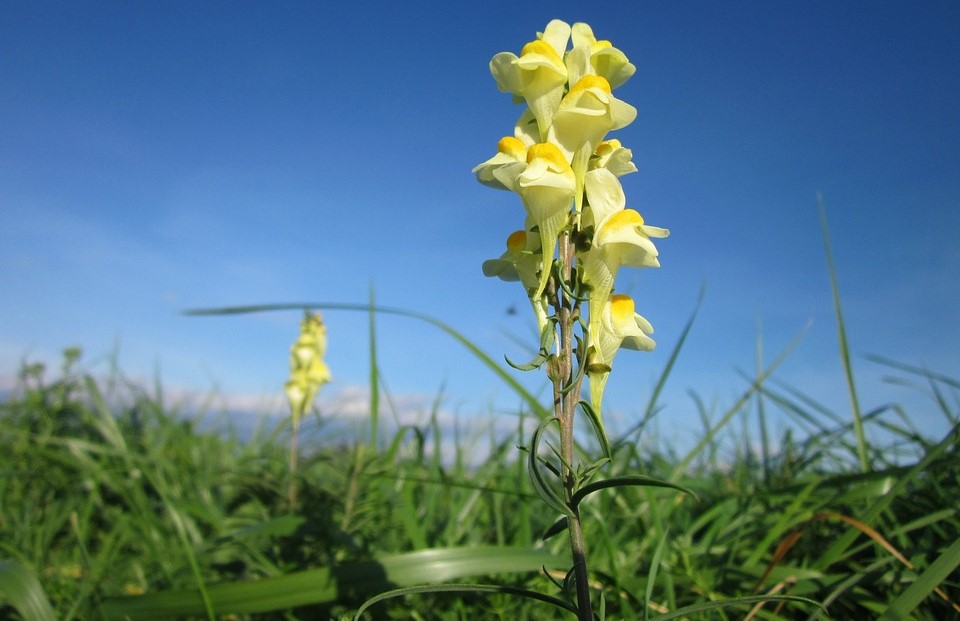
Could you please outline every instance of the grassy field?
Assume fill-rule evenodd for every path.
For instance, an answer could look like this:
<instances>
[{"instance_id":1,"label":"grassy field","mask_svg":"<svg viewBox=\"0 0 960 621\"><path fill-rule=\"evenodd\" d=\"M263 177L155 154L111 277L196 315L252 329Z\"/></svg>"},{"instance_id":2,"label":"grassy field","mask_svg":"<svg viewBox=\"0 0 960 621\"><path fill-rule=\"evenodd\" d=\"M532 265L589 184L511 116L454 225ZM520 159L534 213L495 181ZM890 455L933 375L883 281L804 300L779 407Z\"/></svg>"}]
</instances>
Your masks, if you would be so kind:
<instances>
[{"instance_id":1,"label":"grassy field","mask_svg":"<svg viewBox=\"0 0 960 621\"><path fill-rule=\"evenodd\" d=\"M435 423L403 429L376 448L365 438L338 446L304 446L296 473L290 474L286 425L241 440L227 432L201 432L196 421L166 407L160 390L130 384L119 374L98 381L79 366L77 351L68 351L59 372L27 365L14 392L0 407L0 619L350 619L367 599L395 588L398 596L369 604L363 619L565 619L574 616L561 606L570 554L563 536L550 536L556 517L534 492L519 445L526 445L520 412L517 435L500 439L480 463L468 461L467 438L443 458L440 439L451 435ZM911 414L893 406L851 414L829 411L796 391L776 388L763 374L721 416L707 423L699 443L687 454L649 444L640 430L613 439L613 459L600 470L604 477L639 474L679 487L633 486L597 491L581 504L597 611L611 619L960 619L960 561L958 381L890 362L890 371L921 387L952 430L944 437L927 437L910 426ZM757 446L746 434L730 449L731 424L776 409L795 421L794 430ZM862 441L854 423L881 430L890 441L879 447ZM762 601L772 594L799 596L809 601Z\"/></svg>"}]
</instances>

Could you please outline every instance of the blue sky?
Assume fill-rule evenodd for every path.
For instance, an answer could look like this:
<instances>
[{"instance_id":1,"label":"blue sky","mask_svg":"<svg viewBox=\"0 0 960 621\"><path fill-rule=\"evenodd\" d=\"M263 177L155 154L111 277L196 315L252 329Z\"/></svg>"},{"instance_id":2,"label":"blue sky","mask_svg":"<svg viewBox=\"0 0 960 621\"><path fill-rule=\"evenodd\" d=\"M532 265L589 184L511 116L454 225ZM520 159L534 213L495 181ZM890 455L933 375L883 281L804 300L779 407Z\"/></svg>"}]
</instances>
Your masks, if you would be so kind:
<instances>
[{"instance_id":1,"label":"blue sky","mask_svg":"<svg viewBox=\"0 0 960 621\"><path fill-rule=\"evenodd\" d=\"M621 272L619 283L655 327L659 348L652 354L621 353L607 391L609 410L628 423L636 417L706 282L701 313L668 386L662 418L673 430L697 427L689 390L727 404L745 387L735 368L752 370L759 324L769 359L811 320L812 326L777 376L843 412L847 412L816 195L825 199L854 361L867 407L912 397L881 380L888 370L862 358L873 353L959 377L960 169L960 7L956 2L653 3L440 3L28 2L4 2L0 33L0 303L0 374L8 384L23 359L55 360L61 348L80 344L94 366L114 355L127 374L148 378L157 369L169 387L236 395L277 395L287 372L287 350L296 333L298 313L218 318L184 318L182 309L273 302L365 302L372 282L379 302L432 314L459 329L495 356L519 353L513 337L532 335L524 301L519 286L482 278L480 263L501 253L504 238L523 218L518 198L476 184L469 169L490 156L521 110L495 87L486 65L496 52L518 50L553 18L585 22L628 55L638 71L616 94L639 110L637 121L614 135L632 150L640 172L622 179L629 205L673 234L659 243L662 269ZM379 324L380 363L389 388L398 395L434 395L444 386L447 408L467 416L514 404L509 392L444 334L408 319L382 317ZM366 316L331 312L329 362L337 381L324 392L329 400L366 383ZM943 424L929 408L916 411L919 426ZM532 388L542 385L539 376L519 375Z\"/></svg>"}]
</instances>

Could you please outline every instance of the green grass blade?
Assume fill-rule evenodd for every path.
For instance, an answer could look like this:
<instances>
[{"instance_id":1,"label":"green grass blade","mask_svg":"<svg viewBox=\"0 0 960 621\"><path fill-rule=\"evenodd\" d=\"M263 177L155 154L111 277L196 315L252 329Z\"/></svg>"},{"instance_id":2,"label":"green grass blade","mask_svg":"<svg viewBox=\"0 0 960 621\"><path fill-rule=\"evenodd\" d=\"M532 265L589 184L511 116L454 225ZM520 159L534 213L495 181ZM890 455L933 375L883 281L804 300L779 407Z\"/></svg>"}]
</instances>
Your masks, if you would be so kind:
<instances>
[{"instance_id":1,"label":"green grass blade","mask_svg":"<svg viewBox=\"0 0 960 621\"><path fill-rule=\"evenodd\" d=\"M33 621L56 621L56 617L43 588L33 573L26 569L18 563L10 561L1 561L0 566L0 604L7 603L20 613L23 618Z\"/></svg>"},{"instance_id":2,"label":"green grass blade","mask_svg":"<svg viewBox=\"0 0 960 621\"><path fill-rule=\"evenodd\" d=\"M378 595L366 601L357 611L354 617L355 621L361 618L362 613L375 604L388 599L410 595L421 594L448 593L459 593L463 594L478 593L497 593L513 595L547 603L559 608L575 613L577 609L566 601L534 591L501 585L473 584L449 584L445 585L423 585L392 590Z\"/></svg>"},{"instance_id":3,"label":"green grass blade","mask_svg":"<svg viewBox=\"0 0 960 621\"><path fill-rule=\"evenodd\" d=\"M576 506L587 496L592 493L608 488L632 486L669 488L683 492L697 498L697 494L690 489L671 482L657 479L643 475L622 475L590 483L577 490L571 500L571 505Z\"/></svg>"},{"instance_id":4,"label":"green grass blade","mask_svg":"<svg viewBox=\"0 0 960 621\"><path fill-rule=\"evenodd\" d=\"M804 597L794 596L786 596L765 595L761 596L749 596L717 601L710 601L687 606L652 618L651 621L666 621L686 617L698 613L735 606L739 606L769 601L780 602L792 602L808 604L814 606L820 606L816 601Z\"/></svg>"},{"instance_id":5,"label":"green grass blade","mask_svg":"<svg viewBox=\"0 0 960 621\"><path fill-rule=\"evenodd\" d=\"M769 485L770 481L771 455L769 433L767 427L767 419L765 407L764 396L765 391L761 390L756 393L757 413L761 447L763 474L763 479L765 484ZM762 373L763 369L763 347L762 324L758 318L757 334L755 347L756 355L756 365L757 373Z\"/></svg>"},{"instance_id":6,"label":"green grass blade","mask_svg":"<svg viewBox=\"0 0 960 621\"><path fill-rule=\"evenodd\" d=\"M671 480L678 480L694 460L707 448L713 445L715 436L747 404L755 392L761 389L764 382L795 348L809 327L809 324L790 342L770 365L764 371L760 372L752 384L740 397L720 418L718 422L708 429L694 447L675 466L670 477Z\"/></svg>"},{"instance_id":7,"label":"green grass blade","mask_svg":"<svg viewBox=\"0 0 960 621\"><path fill-rule=\"evenodd\" d=\"M647 579L647 583L644 598L643 619L645 621L649 620L650 603L652 599L653 592L663 552L669 539L669 530L661 537L653 556L651 560L651 564Z\"/></svg>"},{"instance_id":8,"label":"green grass blade","mask_svg":"<svg viewBox=\"0 0 960 621\"><path fill-rule=\"evenodd\" d=\"M545 418L553 414L540 404L538 400L518 382L497 362L461 333L443 321L422 313L393 307L375 306L344 303L288 303L226 307L210 309L192 309L183 312L187 315L195 316L246 314L252 313L310 309L319 309L331 311L352 311L375 312L411 318L426 322L444 332L465 347L518 395L538 417Z\"/></svg>"},{"instance_id":9,"label":"green grass blade","mask_svg":"<svg viewBox=\"0 0 960 621\"><path fill-rule=\"evenodd\" d=\"M384 557L377 561L352 563L288 574L282 577L207 586L206 592L214 609L221 615L230 613L243 614L287 609L307 605L333 602L342 597L371 594L397 587L406 587L483 575L540 571L542 567L565 568L570 560L557 557L548 551L525 548L482 546L465 548L438 548ZM103 607L107 619L137 621L205 614L205 605L197 590L164 592L136 597L105 600Z\"/></svg>"},{"instance_id":10,"label":"green grass blade","mask_svg":"<svg viewBox=\"0 0 960 621\"><path fill-rule=\"evenodd\" d=\"M862 471L867 472L870 468L867 445L850 357L840 298L839 287L826 218L826 213L822 196L818 194L818 204L828 266L830 277L835 316L837 321L838 337L841 359L852 409L854 429L857 441L857 453Z\"/></svg>"},{"instance_id":11,"label":"green grass blade","mask_svg":"<svg viewBox=\"0 0 960 621\"><path fill-rule=\"evenodd\" d=\"M368 312L369 316L369 363L370 415L370 447L376 452L378 443L379 399L379 381L377 361L377 354L375 320L376 310L374 289L371 283Z\"/></svg>"},{"instance_id":12,"label":"green grass blade","mask_svg":"<svg viewBox=\"0 0 960 621\"><path fill-rule=\"evenodd\" d=\"M624 433L614 442L612 450L616 451L620 446L628 442L628 438L639 429L640 429L652 418L655 413L659 397L666 384L668 378L684 344L694 324L705 294L705 284L700 289L694 310L684 327L678 340L671 352L665 367L660 375L649 400L645 411L639 423Z\"/></svg>"},{"instance_id":13,"label":"green grass blade","mask_svg":"<svg viewBox=\"0 0 960 621\"><path fill-rule=\"evenodd\" d=\"M945 436L943 440L927 452L923 459L911 467L897 479L887 492L876 500L858 519L868 525L873 525L880 514L885 511L898 496L908 490L910 484L921 478L929 465L941 457L960 442L960 425L957 425ZM859 530L850 529L821 554L814 566L824 571L846 554L849 547L857 538L861 534Z\"/></svg>"},{"instance_id":14,"label":"green grass blade","mask_svg":"<svg viewBox=\"0 0 960 621\"><path fill-rule=\"evenodd\" d=\"M878 621L897 621L907 618L931 592L939 586L960 564L960 539L958 539L948 548L895 600L890 605L878 619Z\"/></svg>"}]
</instances>

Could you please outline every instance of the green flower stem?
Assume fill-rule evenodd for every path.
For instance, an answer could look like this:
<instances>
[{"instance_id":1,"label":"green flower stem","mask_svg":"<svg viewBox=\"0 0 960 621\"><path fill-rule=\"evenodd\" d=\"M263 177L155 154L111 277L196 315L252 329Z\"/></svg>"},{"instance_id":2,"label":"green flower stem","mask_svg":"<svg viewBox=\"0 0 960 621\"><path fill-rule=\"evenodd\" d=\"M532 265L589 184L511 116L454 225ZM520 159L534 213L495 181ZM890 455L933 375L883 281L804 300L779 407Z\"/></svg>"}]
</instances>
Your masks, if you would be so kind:
<instances>
[{"instance_id":1,"label":"green flower stem","mask_svg":"<svg viewBox=\"0 0 960 621\"><path fill-rule=\"evenodd\" d=\"M288 498L288 502L292 511L296 511L298 504L298 499L299 489L297 477L298 463L298 445L299 425L300 421L298 416L294 416L292 419L291 439L288 468L288 473L289 479L287 492Z\"/></svg>"},{"instance_id":2,"label":"green flower stem","mask_svg":"<svg viewBox=\"0 0 960 621\"><path fill-rule=\"evenodd\" d=\"M560 425L562 468L565 499L571 510L568 520L568 524L577 596L578 617L580 621L593 621L593 616L589 588L586 549L578 507L572 500L577 490L577 478L575 470L574 431L575 413L581 389L582 374L573 375L573 347L576 303L564 288L560 291L558 312L560 335L560 348L555 375L553 379L555 412ZM574 249L569 233L562 233L559 242L559 253L561 260L561 270L560 279L565 283L571 283ZM578 361L581 365L586 361Z\"/></svg>"}]
</instances>

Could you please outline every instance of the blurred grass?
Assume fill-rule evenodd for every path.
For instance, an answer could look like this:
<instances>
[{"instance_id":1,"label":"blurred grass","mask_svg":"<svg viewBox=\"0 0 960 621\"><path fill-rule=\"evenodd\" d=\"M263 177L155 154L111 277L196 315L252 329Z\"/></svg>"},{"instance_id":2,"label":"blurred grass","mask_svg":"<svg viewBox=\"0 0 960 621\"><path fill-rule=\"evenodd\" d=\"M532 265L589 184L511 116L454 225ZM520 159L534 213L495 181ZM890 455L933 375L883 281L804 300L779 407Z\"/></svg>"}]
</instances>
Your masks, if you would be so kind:
<instances>
[{"instance_id":1,"label":"blurred grass","mask_svg":"<svg viewBox=\"0 0 960 621\"><path fill-rule=\"evenodd\" d=\"M244 442L228 431L200 432L197 420L167 408L157 387L149 392L118 375L99 381L78 367L78 352L68 352L63 369L50 381L39 366L25 366L17 389L0 408L0 612L0 619L42 618L45 605L60 619L286 619L349 618L365 600L384 591L435 582L504 585L433 592L412 588L369 607L364 618L471 619L569 619L564 609L511 594L531 590L554 598L570 561L562 537L540 540L558 516L544 509L533 492L516 448L528 440L518 435L494 439L490 455L476 463L469 451L478 438L457 437L451 454L440 453L450 436L434 416L424 426L401 428L376 451L366 436L347 446L308 446L297 474L303 501L295 514L284 500L289 478L283 428L263 430ZM960 486L958 381L907 365L881 360L903 382L927 387L933 407L953 426L945 437L930 437L912 427L910 415L894 405L864 412L861 423L881 429L889 444L859 444L852 421L771 377L788 349L746 382L741 397L717 417L705 415L701 440L684 455L644 440L617 439L606 478L647 475L693 490L697 498L676 489L641 487L601 489L581 502L596 589L601 589L607 618L770 619L958 619L960 521L956 500ZM745 418L762 397L767 417L776 409L796 423L770 442L764 459L758 459L749 433L733 431L730 423ZM808 604L767 600L770 594L800 596L827 604L826 612ZM861 471L860 449L865 449L869 471ZM730 598L742 598L737 606L719 607ZM721 433L736 444L720 446Z\"/></svg>"}]
</instances>

